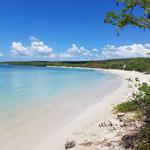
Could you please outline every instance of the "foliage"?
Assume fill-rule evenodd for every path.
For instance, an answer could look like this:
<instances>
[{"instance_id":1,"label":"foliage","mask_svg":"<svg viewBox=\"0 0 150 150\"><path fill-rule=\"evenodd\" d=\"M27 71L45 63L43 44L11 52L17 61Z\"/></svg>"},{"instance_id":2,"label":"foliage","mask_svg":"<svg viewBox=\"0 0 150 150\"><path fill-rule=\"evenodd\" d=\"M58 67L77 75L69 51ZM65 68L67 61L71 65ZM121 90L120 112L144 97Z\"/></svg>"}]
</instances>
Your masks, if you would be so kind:
<instances>
[{"instance_id":1,"label":"foliage","mask_svg":"<svg viewBox=\"0 0 150 150\"><path fill-rule=\"evenodd\" d=\"M128 70L132 70L137 71L150 73L150 58L132 58L128 59L122 59L98 61L61 61L63 62L57 61L52 62L50 61L21 61L7 62L5 63L16 65L20 65L37 66L41 67L48 66L61 66L76 67L80 67L97 68L113 69Z\"/></svg>"},{"instance_id":2,"label":"foliage","mask_svg":"<svg viewBox=\"0 0 150 150\"><path fill-rule=\"evenodd\" d=\"M137 147L138 150L149 150L150 146L150 125L148 124L147 124L143 126L138 134L138 138Z\"/></svg>"},{"instance_id":3,"label":"foliage","mask_svg":"<svg viewBox=\"0 0 150 150\"><path fill-rule=\"evenodd\" d=\"M138 91L132 94L132 98L134 102L135 101L136 106L137 104L137 108L141 110L141 112L142 110L144 115L148 110L149 112L150 108L150 85L146 84L148 83L144 83L140 84L139 82L135 85L138 89Z\"/></svg>"},{"instance_id":4,"label":"foliage","mask_svg":"<svg viewBox=\"0 0 150 150\"><path fill-rule=\"evenodd\" d=\"M128 102L124 102L122 103L117 105L116 108L117 111L120 112L125 113L123 112L128 112L135 111L136 110L136 106L134 101L126 101Z\"/></svg>"},{"instance_id":5,"label":"foliage","mask_svg":"<svg viewBox=\"0 0 150 150\"><path fill-rule=\"evenodd\" d=\"M150 126L148 125L144 125L141 130L140 132L140 136L141 136L145 138L150 139Z\"/></svg>"},{"instance_id":6,"label":"foliage","mask_svg":"<svg viewBox=\"0 0 150 150\"><path fill-rule=\"evenodd\" d=\"M144 82L145 83L140 83L139 79L137 78L135 78L135 85L132 87L133 86L128 86L130 87L133 89L133 93L131 97L130 96L129 101L121 103L122 104L117 105L116 109L120 112L125 112L136 111L140 111L144 114L148 113L150 110L150 86L149 84ZM128 79L128 81L133 83L134 82L130 79Z\"/></svg>"},{"instance_id":7,"label":"foliage","mask_svg":"<svg viewBox=\"0 0 150 150\"><path fill-rule=\"evenodd\" d=\"M135 146L137 150L149 150L150 146L150 85L147 83L140 83L139 79L137 77L135 80L135 85L133 87L134 92L133 93L130 99L130 101L125 102L118 105L117 104L116 110L119 112L128 112L135 111L139 113L139 112L143 115L143 119L145 122L145 123L141 128L137 134L136 137L137 137L135 141L134 146ZM133 82L130 78L128 81Z\"/></svg>"},{"instance_id":8,"label":"foliage","mask_svg":"<svg viewBox=\"0 0 150 150\"><path fill-rule=\"evenodd\" d=\"M150 0L115 0L118 10L119 11L111 11L106 14L104 22L107 23L108 23L117 27L116 31L118 32L119 29L121 29L130 24L131 25L140 28L145 28L149 29L150 27Z\"/></svg>"}]
</instances>

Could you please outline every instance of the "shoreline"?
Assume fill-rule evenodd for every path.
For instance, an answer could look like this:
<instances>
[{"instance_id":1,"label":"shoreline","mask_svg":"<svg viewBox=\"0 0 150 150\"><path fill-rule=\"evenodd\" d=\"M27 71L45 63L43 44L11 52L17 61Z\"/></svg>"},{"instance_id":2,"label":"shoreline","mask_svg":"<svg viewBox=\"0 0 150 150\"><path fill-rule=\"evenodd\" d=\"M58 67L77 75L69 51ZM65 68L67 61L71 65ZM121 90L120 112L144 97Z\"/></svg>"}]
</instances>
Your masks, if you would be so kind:
<instances>
[{"instance_id":1,"label":"shoreline","mask_svg":"<svg viewBox=\"0 0 150 150\"><path fill-rule=\"evenodd\" d=\"M105 133L101 133L98 126L99 122L108 122L113 116L112 110L115 105L123 101L126 101L128 96L132 93L130 91L128 88L128 83L127 78L134 78L138 77L142 82L150 80L150 76L142 73L131 71L115 70L111 70L95 68L70 67L62 66L64 68L68 68L85 69L92 70L109 73L117 76L112 83L106 84L107 86L101 91L98 91L101 89L95 86L92 91L97 90L92 93L82 93L83 95L78 95L72 100L78 100L71 104L67 104L68 106L66 108L70 105L71 106L69 112L68 110L64 111L61 119L57 118L57 114L52 111L53 107L45 106L41 106L43 109L38 111L39 116L35 118L31 114L30 119L31 119L29 123L25 124L21 121L21 132L15 132L13 128L14 135L13 133L5 143L8 142L7 146L1 141L0 143L5 145L4 148L2 146L2 150L20 150L20 149L24 150L28 149L37 150L61 150L65 149L64 146L66 141L75 140L77 145L71 150L98 150L94 147L83 147L79 145L87 140L91 141L103 140ZM91 97L87 101L88 105L84 105L85 109L79 111L79 108L75 109L74 106L75 105L82 100L84 94L87 96L83 98ZM64 123L63 117L73 109L78 112L78 113L70 118ZM53 129L53 125L55 126L56 123L57 134ZM56 119L51 121L51 112L53 113L52 119ZM101 96L101 92L103 95L103 91L105 96ZM94 102L90 102L89 100L95 100ZM84 104L80 103L79 107ZM57 111L62 107L58 107ZM65 100L65 97L60 98ZM16 125L16 131L18 130ZM113 82L114 86L112 84ZM71 98L73 97L68 97ZM40 139L39 137L40 134Z\"/></svg>"},{"instance_id":2,"label":"shoreline","mask_svg":"<svg viewBox=\"0 0 150 150\"><path fill-rule=\"evenodd\" d=\"M113 112L112 114L113 107L117 104L127 100L128 96L132 94L129 88L128 87L128 83L127 78L135 79L136 77L140 79L141 82L148 82L150 79L150 75L145 74L138 72L133 71L113 70L93 68L83 68L86 69L92 69L98 71L103 71L118 75L122 77L122 82L119 88L109 95L103 98L102 101L88 108L74 120L69 123L59 132L52 138L48 139L37 149L40 150L46 150L51 149L60 150L64 149L65 142L69 140L75 140L77 144L84 142L86 140L95 139L103 140L105 134L97 132L99 131L98 123L108 121L113 117ZM79 146L77 146L72 150L83 150L85 149ZM95 150L94 146L92 149L91 146L89 150ZM83 69L82 67L74 67L76 68ZM88 150L88 147L86 147L86 150Z\"/></svg>"},{"instance_id":3,"label":"shoreline","mask_svg":"<svg viewBox=\"0 0 150 150\"><path fill-rule=\"evenodd\" d=\"M10 124L4 124L4 127L0 128L0 134L1 132L0 141L0 146L2 150L20 150L20 149L24 150L28 149L37 150L41 148L39 147L43 147L43 143L48 140L48 144L49 142L49 138L52 137L52 138L56 136L56 131L58 136L57 135L57 140L61 138L59 134L63 134L65 132L63 132L67 126L77 118L88 108L94 105L103 99L108 93L104 91L108 89L110 95L120 84L121 80L118 76L114 77L110 75L109 74L107 80L102 81L104 80L103 79L97 80L96 85L95 83L91 85L91 87L84 88L83 90L73 93L69 95L68 94L60 97L60 101L59 98L54 102L50 103L43 103L42 105L34 107L34 106L28 109L21 112L21 114L17 114L19 118L14 118ZM52 141L50 141L50 145L57 143ZM109 89L111 88L114 83L113 89ZM99 76L99 73L96 74ZM55 149L55 145L54 148L52 149ZM105 82L108 81L108 83ZM89 92L87 91L90 90Z\"/></svg>"}]
</instances>

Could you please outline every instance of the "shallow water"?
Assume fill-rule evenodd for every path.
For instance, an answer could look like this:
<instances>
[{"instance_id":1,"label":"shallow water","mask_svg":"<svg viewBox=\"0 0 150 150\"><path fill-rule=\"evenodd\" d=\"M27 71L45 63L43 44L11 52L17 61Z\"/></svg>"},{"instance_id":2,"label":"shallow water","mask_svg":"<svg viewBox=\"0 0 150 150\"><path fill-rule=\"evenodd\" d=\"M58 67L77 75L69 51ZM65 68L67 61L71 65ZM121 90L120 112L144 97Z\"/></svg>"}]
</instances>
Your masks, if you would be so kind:
<instances>
[{"instance_id":1,"label":"shallow water","mask_svg":"<svg viewBox=\"0 0 150 150\"><path fill-rule=\"evenodd\" d=\"M56 68L34 67L20 66L0 65L0 116L5 118L12 115L21 109L28 107L32 105L39 105L42 103L55 101L59 96L70 94L74 92L80 92L83 90L92 88L94 84L99 86L100 83L104 85L104 80L106 80L111 77L111 76L105 73L100 73L95 71L89 70L76 69Z\"/></svg>"},{"instance_id":2,"label":"shallow water","mask_svg":"<svg viewBox=\"0 0 150 150\"><path fill-rule=\"evenodd\" d=\"M88 107L93 104L100 101L103 97L117 88L120 82L119 77L109 73L103 72L87 69L67 68L47 67L34 67L22 66L0 65L0 149L13 150L20 150L20 148L23 150L23 147L19 147L19 144L28 146L33 149L36 149L37 142L42 142L41 140L45 139L56 132L60 127L78 115ZM41 132L37 131L44 130ZM14 138L12 141L12 137Z\"/></svg>"}]
</instances>

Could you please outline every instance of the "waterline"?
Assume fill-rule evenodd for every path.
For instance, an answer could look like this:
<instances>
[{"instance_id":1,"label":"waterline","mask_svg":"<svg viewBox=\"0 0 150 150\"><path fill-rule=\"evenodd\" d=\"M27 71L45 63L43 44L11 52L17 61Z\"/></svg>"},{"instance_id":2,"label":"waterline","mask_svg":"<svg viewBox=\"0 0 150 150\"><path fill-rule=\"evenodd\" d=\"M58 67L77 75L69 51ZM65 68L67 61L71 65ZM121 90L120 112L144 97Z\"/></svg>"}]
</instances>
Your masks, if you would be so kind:
<instances>
[{"instance_id":1,"label":"waterline","mask_svg":"<svg viewBox=\"0 0 150 150\"><path fill-rule=\"evenodd\" d=\"M3 90L0 100L0 112L0 119L1 123L0 130L0 149L13 150L17 150L32 149L32 150L36 149L37 143L40 143L48 137L52 136L63 126L68 122L75 118L87 108L92 105L96 103L101 101L104 97L114 91L119 85L121 80L120 77L103 72L98 72L93 70L64 68L42 68L18 66L9 66L6 68L2 67L0 70L0 89ZM25 148L19 146L26 145ZM8 146L8 140L10 143ZM1 77L5 77L4 79Z\"/></svg>"}]
</instances>

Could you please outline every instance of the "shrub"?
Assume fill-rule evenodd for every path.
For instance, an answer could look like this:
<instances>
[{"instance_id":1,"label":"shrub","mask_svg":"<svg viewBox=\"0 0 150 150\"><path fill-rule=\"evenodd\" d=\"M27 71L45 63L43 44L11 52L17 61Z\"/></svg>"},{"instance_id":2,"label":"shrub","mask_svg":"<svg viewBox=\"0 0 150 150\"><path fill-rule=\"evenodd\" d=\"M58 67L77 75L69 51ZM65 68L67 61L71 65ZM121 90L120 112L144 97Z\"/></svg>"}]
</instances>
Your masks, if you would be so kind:
<instances>
[{"instance_id":1,"label":"shrub","mask_svg":"<svg viewBox=\"0 0 150 150\"><path fill-rule=\"evenodd\" d=\"M140 142L137 144L137 148L135 149L140 150L149 150L149 148L148 144L147 144L143 142Z\"/></svg>"},{"instance_id":2,"label":"shrub","mask_svg":"<svg viewBox=\"0 0 150 150\"><path fill-rule=\"evenodd\" d=\"M119 112L123 112L121 113L125 112L129 112L134 111L138 108L137 107L134 101L126 101L128 102L124 102L122 103L117 105L116 108L116 110Z\"/></svg>"},{"instance_id":3,"label":"shrub","mask_svg":"<svg viewBox=\"0 0 150 150\"><path fill-rule=\"evenodd\" d=\"M137 148L139 150L149 150L150 146L150 125L148 124L147 124L143 125L143 126L138 134L138 136L139 138L138 137Z\"/></svg>"},{"instance_id":4,"label":"shrub","mask_svg":"<svg viewBox=\"0 0 150 150\"><path fill-rule=\"evenodd\" d=\"M150 85L147 83L143 83L141 84L139 80L136 77L135 82L136 82L135 86L133 86L134 91L130 99L130 101L124 102L116 106L116 110L119 112L127 112L136 111L136 112L141 114L145 118L145 122L139 130L139 132L137 134L134 145L135 146L137 150L150 150ZM133 82L131 79L128 79L128 81Z\"/></svg>"}]
</instances>

